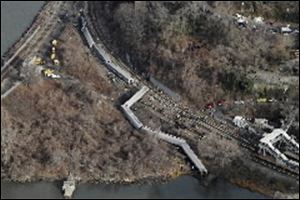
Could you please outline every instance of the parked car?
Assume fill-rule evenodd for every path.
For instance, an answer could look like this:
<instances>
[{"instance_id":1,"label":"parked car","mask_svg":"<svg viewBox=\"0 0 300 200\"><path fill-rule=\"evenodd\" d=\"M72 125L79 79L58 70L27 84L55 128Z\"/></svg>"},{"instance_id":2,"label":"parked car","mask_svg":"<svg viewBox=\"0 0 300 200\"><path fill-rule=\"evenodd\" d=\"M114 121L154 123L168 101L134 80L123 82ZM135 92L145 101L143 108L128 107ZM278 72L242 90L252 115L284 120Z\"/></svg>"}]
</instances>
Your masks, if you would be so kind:
<instances>
[{"instance_id":1,"label":"parked car","mask_svg":"<svg viewBox=\"0 0 300 200\"><path fill-rule=\"evenodd\" d=\"M217 105L219 106L223 106L226 101L224 99L220 99L222 100L217 101Z\"/></svg>"},{"instance_id":2,"label":"parked car","mask_svg":"<svg viewBox=\"0 0 300 200\"><path fill-rule=\"evenodd\" d=\"M208 109L213 109L214 108L214 104L213 103L209 103L205 105L205 108Z\"/></svg>"}]
</instances>

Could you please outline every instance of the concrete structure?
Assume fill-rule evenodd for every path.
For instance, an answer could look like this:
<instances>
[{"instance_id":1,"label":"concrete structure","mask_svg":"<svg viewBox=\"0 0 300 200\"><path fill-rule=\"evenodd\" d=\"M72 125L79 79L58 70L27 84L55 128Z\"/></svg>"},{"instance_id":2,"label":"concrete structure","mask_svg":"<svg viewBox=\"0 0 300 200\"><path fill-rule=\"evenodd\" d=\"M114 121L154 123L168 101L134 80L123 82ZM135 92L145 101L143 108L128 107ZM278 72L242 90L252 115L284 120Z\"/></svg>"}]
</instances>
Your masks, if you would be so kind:
<instances>
[{"instance_id":1,"label":"concrete structure","mask_svg":"<svg viewBox=\"0 0 300 200\"><path fill-rule=\"evenodd\" d=\"M76 188L75 185L75 181L73 177L72 176L71 174L66 181L64 181L62 189L64 192L64 197L69 199L72 198L73 192L74 192Z\"/></svg>"},{"instance_id":2,"label":"concrete structure","mask_svg":"<svg viewBox=\"0 0 300 200\"><path fill-rule=\"evenodd\" d=\"M286 155L279 151L275 146L276 144L281 143L285 143L289 149L290 150L294 153L299 155L299 144L284 131L285 130L279 129L274 129L272 133L266 135L262 138L260 139L259 150L265 156L267 152L276 159L276 161L280 164L281 164L285 165L294 169L299 169L299 163L293 160L288 159Z\"/></svg>"}]
</instances>

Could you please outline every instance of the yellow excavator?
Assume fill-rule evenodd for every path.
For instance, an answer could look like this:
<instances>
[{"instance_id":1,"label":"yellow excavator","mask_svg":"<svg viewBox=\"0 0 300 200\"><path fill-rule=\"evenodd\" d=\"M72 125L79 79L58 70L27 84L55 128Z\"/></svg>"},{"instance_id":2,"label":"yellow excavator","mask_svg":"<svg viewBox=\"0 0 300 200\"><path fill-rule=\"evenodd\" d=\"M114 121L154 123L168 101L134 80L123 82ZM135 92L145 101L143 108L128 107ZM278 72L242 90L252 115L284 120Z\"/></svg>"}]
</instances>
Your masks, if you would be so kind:
<instances>
[{"instance_id":1,"label":"yellow excavator","mask_svg":"<svg viewBox=\"0 0 300 200\"><path fill-rule=\"evenodd\" d=\"M60 61L58 59L54 59L53 62L54 65L59 66L60 65Z\"/></svg>"},{"instance_id":2,"label":"yellow excavator","mask_svg":"<svg viewBox=\"0 0 300 200\"><path fill-rule=\"evenodd\" d=\"M42 70L43 75L48 78L53 78L54 79L61 78L61 76L54 73L54 70L52 69L47 68L47 69Z\"/></svg>"},{"instance_id":3,"label":"yellow excavator","mask_svg":"<svg viewBox=\"0 0 300 200\"><path fill-rule=\"evenodd\" d=\"M258 98L257 101L257 103L266 103L267 102L267 98Z\"/></svg>"},{"instance_id":4,"label":"yellow excavator","mask_svg":"<svg viewBox=\"0 0 300 200\"><path fill-rule=\"evenodd\" d=\"M37 65L44 65L45 63L45 61L40 57L35 57L33 61L34 64Z\"/></svg>"},{"instance_id":5,"label":"yellow excavator","mask_svg":"<svg viewBox=\"0 0 300 200\"><path fill-rule=\"evenodd\" d=\"M55 39L51 41L52 46L56 47L58 44L58 40Z\"/></svg>"},{"instance_id":6,"label":"yellow excavator","mask_svg":"<svg viewBox=\"0 0 300 200\"><path fill-rule=\"evenodd\" d=\"M55 53L51 53L50 57L52 61L53 60L56 58L56 54Z\"/></svg>"}]
</instances>

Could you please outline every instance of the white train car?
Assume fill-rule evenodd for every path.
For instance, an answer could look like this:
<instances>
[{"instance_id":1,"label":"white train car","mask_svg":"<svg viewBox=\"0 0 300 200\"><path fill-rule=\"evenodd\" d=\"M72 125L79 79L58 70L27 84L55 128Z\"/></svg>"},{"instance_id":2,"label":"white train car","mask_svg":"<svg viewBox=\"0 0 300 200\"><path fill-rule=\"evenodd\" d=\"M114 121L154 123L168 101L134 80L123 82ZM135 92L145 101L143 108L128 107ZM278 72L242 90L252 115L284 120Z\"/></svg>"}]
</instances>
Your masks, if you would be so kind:
<instances>
[{"instance_id":1,"label":"white train car","mask_svg":"<svg viewBox=\"0 0 300 200\"><path fill-rule=\"evenodd\" d=\"M140 121L128 107L124 105L121 106L121 107L125 114L127 118L133 126L137 129L139 129L143 127L142 121L141 123Z\"/></svg>"},{"instance_id":2,"label":"white train car","mask_svg":"<svg viewBox=\"0 0 300 200\"><path fill-rule=\"evenodd\" d=\"M103 49L101 45L95 43L95 42L90 32L87 27L87 23L85 19L81 15L81 30L88 44L89 48L91 48L95 47L97 53L102 57L109 68L114 73L129 84L133 84L135 81L134 79L129 72L124 69L121 68L121 67L114 63L112 61L109 54Z\"/></svg>"},{"instance_id":3,"label":"white train car","mask_svg":"<svg viewBox=\"0 0 300 200\"><path fill-rule=\"evenodd\" d=\"M91 48L95 45L95 43L94 39L93 39L91 34L87 27L87 23L85 19L83 19L85 18L81 16L81 28L82 26L81 31L82 31L85 38L88 43L90 49Z\"/></svg>"},{"instance_id":4,"label":"white train car","mask_svg":"<svg viewBox=\"0 0 300 200\"><path fill-rule=\"evenodd\" d=\"M130 84L132 84L136 81L134 79L129 72L124 69L123 69L118 65L112 62L112 61L109 55L102 47L102 46L98 44L94 46L99 55L102 57L109 68L114 73L118 76L125 81Z\"/></svg>"},{"instance_id":5,"label":"white train car","mask_svg":"<svg viewBox=\"0 0 300 200\"><path fill-rule=\"evenodd\" d=\"M141 99L149 90L150 89L146 86L143 86L140 90L133 95L124 105L129 108L135 103Z\"/></svg>"},{"instance_id":6,"label":"white train car","mask_svg":"<svg viewBox=\"0 0 300 200\"><path fill-rule=\"evenodd\" d=\"M131 74L117 65L111 62L108 62L107 64L112 70L114 72L121 78L127 82L127 83L132 84L136 81L134 79L131 75Z\"/></svg>"}]
</instances>

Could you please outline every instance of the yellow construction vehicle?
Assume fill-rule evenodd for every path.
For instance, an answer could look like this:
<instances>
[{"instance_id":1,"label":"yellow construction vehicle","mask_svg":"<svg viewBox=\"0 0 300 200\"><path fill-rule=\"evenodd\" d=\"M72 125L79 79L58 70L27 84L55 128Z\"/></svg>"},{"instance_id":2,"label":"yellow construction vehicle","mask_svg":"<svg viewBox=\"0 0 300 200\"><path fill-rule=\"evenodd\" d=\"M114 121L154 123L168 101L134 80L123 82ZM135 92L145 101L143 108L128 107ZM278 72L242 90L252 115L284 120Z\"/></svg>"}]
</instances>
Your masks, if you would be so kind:
<instances>
[{"instance_id":1,"label":"yellow construction vehicle","mask_svg":"<svg viewBox=\"0 0 300 200\"><path fill-rule=\"evenodd\" d=\"M48 69L44 69L42 72L45 77L50 78L60 78L60 75L55 74L53 69L52 69L46 68Z\"/></svg>"},{"instance_id":2,"label":"yellow construction vehicle","mask_svg":"<svg viewBox=\"0 0 300 200\"><path fill-rule=\"evenodd\" d=\"M257 103L266 103L267 102L267 98L258 98L257 101Z\"/></svg>"},{"instance_id":3,"label":"yellow construction vehicle","mask_svg":"<svg viewBox=\"0 0 300 200\"><path fill-rule=\"evenodd\" d=\"M52 47L51 51L52 49L52 53L55 53L56 52L56 48L54 47Z\"/></svg>"},{"instance_id":4,"label":"yellow construction vehicle","mask_svg":"<svg viewBox=\"0 0 300 200\"><path fill-rule=\"evenodd\" d=\"M54 65L59 66L60 65L60 61L58 59L54 59L53 62Z\"/></svg>"},{"instance_id":5,"label":"yellow construction vehicle","mask_svg":"<svg viewBox=\"0 0 300 200\"><path fill-rule=\"evenodd\" d=\"M37 65L41 65L45 64L45 60L44 62L43 59L40 57L35 57L33 61L34 64Z\"/></svg>"},{"instance_id":6,"label":"yellow construction vehicle","mask_svg":"<svg viewBox=\"0 0 300 200\"><path fill-rule=\"evenodd\" d=\"M55 39L51 41L51 43L55 48L58 44L58 41Z\"/></svg>"},{"instance_id":7,"label":"yellow construction vehicle","mask_svg":"<svg viewBox=\"0 0 300 200\"><path fill-rule=\"evenodd\" d=\"M56 58L56 54L54 53L53 52L50 56L51 60L54 60Z\"/></svg>"}]
</instances>

